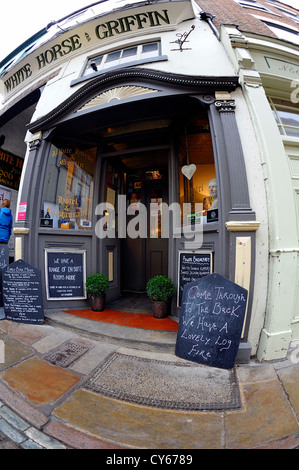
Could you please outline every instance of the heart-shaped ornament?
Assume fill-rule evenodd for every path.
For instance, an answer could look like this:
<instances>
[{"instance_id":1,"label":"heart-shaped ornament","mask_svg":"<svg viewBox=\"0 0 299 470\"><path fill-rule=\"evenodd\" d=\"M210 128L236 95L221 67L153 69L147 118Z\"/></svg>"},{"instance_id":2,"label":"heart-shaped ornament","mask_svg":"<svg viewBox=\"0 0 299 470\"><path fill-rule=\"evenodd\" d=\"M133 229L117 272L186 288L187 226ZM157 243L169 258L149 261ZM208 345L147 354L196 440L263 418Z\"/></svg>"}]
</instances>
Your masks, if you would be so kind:
<instances>
[{"instance_id":1,"label":"heart-shaped ornament","mask_svg":"<svg viewBox=\"0 0 299 470\"><path fill-rule=\"evenodd\" d=\"M189 164L191 165L186 165L182 167L181 171L185 177L186 177L190 180L194 174L196 170L197 169L195 164Z\"/></svg>"}]
</instances>

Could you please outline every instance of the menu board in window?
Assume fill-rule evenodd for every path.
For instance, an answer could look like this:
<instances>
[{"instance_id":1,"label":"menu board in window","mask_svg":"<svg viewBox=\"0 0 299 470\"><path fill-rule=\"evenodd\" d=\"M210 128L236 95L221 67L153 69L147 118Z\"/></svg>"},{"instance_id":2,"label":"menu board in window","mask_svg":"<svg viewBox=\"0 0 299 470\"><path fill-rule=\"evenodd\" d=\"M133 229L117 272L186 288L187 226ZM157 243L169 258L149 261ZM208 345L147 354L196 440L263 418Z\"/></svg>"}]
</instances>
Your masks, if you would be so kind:
<instances>
[{"instance_id":1,"label":"menu board in window","mask_svg":"<svg viewBox=\"0 0 299 470\"><path fill-rule=\"evenodd\" d=\"M212 257L213 255L211 251L178 251L178 278L177 301L177 306L181 308L181 304L184 286L188 283L195 281L203 277L212 273Z\"/></svg>"}]
</instances>

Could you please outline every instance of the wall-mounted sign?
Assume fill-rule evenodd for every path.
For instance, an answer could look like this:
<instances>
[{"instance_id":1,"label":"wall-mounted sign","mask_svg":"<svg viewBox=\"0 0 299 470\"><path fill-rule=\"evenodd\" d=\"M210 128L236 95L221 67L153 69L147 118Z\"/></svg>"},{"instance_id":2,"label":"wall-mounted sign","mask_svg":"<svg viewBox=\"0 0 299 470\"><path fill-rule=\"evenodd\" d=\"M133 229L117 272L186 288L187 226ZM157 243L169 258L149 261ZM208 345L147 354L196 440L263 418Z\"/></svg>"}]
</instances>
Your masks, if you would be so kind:
<instances>
[{"instance_id":1,"label":"wall-mounted sign","mask_svg":"<svg viewBox=\"0 0 299 470\"><path fill-rule=\"evenodd\" d=\"M177 306L180 307L181 305L182 298L184 286L188 283L195 281L204 276L208 275L212 273L212 267L213 255L211 251L178 251L178 278L177 301Z\"/></svg>"},{"instance_id":2,"label":"wall-mounted sign","mask_svg":"<svg viewBox=\"0 0 299 470\"><path fill-rule=\"evenodd\" d=\"M27 206L27 202L21 202L23 203L19 203L18 211L17 220L25 220L26 218Z\"/></svg>"},{"instance_id":3,"label":"wall-mounted sign","mask_svg":"<svg viewBox=\"0 0 299 470\"><path fill-rule=\"evenodd\" d=\"M55 66L68 59L71 55L76 54L79 49L82 54L87 47L89 50L92 45L97 47L111 43L115 38L118 42L121 36L125 39L131 36L141 35L171 29L175 29L178 24L189 19L194 18L194 12L190 1L184 0L180 1L163 3L162 6L155 4L138 5L131 8L115 11L102 15L91 21L84 21L82 16L82 24L71 29L67 29L64 33L52 40L47 42L32 53L28 55L6 74L4 80L4 86L6 93L9 93L21 84L27 81L40 71L44 69L49 69L49 66Z\"/></svg>"},{"instance_id":4,"label":"wall-mounted sign","mask_svg":"<svg viewBox=\"0 0 299 470\"><path fill-rule=\"evenodd\" d=\"M20 179L22 171L23 163L23 159L8 152L0 149L0 185L16 190L19 190Z\"/></svg>"},{"instance_id":5,"label":"wall-mounted sign","mask_svg":"<svg viewBox=\"0 0 299 470\"><path fill-rule=\"evenodd\" d=\"M87 298L85 286L86 276L86 250L68 250L46 249L45 252L45 270L46 288L47 300L78 300Z\"/></svg>"}]
</instances>

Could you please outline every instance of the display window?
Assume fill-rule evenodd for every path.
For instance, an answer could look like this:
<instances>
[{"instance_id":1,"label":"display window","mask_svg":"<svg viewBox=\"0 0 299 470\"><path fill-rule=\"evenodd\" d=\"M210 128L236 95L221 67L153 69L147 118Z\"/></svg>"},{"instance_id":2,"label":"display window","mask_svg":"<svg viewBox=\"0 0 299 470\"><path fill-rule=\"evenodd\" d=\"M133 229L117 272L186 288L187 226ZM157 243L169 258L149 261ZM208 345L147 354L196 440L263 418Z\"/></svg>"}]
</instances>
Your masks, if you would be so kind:
<instances>
[{"instance_id":1,"label":"display window","mask_svg":"<svg viewBox=\"0 0 299 470\"><path fill-rule=\"evenodd\" d=\"M213 222L218 220L218 192L213 150L210 129L207 115L204 111L180 129L178 140L179 174L179 180L180 202L181 208L189 204L189 210L181 211L181 222L183 226Z\"/></svg>"},{"instance_id":2,"label":"display window","mask_svg":"<svg viewBox=\"0 0 299 470\"><path fill-rule=\"evenodd\" d=\"M90 230L92 227L92 206L94 187L94 178L97 150L96 148L90 148L85 146L72 148L62 143L51 144L48 160L44 185L40 218L40 226L46 228L66 230L72 229L85 230Z\"/></svg>"}]
</instances>

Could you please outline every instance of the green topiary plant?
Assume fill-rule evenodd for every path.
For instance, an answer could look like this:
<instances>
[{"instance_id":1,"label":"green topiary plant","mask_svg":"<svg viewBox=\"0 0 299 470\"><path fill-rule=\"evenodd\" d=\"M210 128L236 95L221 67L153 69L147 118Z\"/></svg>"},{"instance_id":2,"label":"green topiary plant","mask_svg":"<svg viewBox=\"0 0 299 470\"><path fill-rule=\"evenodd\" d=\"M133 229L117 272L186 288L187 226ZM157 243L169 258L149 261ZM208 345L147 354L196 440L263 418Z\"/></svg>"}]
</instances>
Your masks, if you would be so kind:
<instances>
[{"instance_id":1,"label":"green topiary plant","mask_svg":"<svg viewBox=\"0 0 299 470\"><path fill-rule=\"evenodd\" d=\"M146 291L149 298L153 301L158 301L167 302L167 300L171 298L175 291L175 289L171 279L163 275L158 275L151 278L148 282L146 286Z\"/></svg>"},{"instance_id":2,"label":"green topiary plant","mask_svg":"<svg viewBox=\"0 0 299 470\"><path fill-rule=\"evenodd\" d=\"M89 275L86 279L86 290L88 294L92 297L102 295L107 293L109 289L109 280L107 276L102 274L97 273Z\"/></svg>"}]
</instances>

